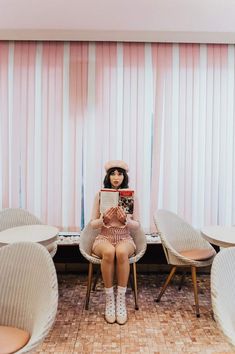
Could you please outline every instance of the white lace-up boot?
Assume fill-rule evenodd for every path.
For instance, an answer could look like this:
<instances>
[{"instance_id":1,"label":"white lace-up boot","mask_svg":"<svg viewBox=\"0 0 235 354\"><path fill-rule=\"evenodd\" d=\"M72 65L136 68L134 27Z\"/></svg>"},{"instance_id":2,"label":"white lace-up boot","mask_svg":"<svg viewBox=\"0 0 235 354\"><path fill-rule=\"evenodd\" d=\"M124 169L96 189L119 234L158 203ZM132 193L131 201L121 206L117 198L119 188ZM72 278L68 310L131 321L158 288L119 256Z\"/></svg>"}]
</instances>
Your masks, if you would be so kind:
<instances>
[{"instance_id":1,"label":"white lace-up boot","mask_svg":"<svg viewBox=\"0 0 235 354\"><path fill-rule=\"evenodd\" d=\"M114 292L114 288L112 287L110 288L105 288L106 299L105 312L105 318L108 323L114 323L116 319L115 310L115 303Z\"/></svg>"},{"instance_id":2,"label":"white lace-up boot","mask_svg":"<svg viewBox=\"0 0 235 354\"><path fill-rule=\"evenodd\" d=\"M125 297L126 291L126 287L124 287L118 286L117 289L116 308L116 320L118 324L125 324L127 320L126 301L126 295Z\"/></svg>"}]
</instances>

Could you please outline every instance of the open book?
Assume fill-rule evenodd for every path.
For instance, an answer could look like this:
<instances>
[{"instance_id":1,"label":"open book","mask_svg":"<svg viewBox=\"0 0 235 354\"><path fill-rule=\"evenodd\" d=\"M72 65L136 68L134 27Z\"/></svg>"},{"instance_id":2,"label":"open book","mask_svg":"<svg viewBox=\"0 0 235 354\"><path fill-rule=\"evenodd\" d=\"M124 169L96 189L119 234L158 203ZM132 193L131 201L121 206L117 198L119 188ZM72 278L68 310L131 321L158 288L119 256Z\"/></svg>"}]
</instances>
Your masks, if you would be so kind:
<instances>
[{"instance_id":1,"label":"open book","mask_svg":"<svg viewBox=\"0 0 235 354\"><path fill-rule=\"evenodd\" d=\"M112 207L114 207L121 206L127 215L128 214L133 214L134 204L134 190L126 189L121 189L117 190L111 189L101 189L100 194L100 212L103 213L108 209Z\"/></svg>"}]
</instances>

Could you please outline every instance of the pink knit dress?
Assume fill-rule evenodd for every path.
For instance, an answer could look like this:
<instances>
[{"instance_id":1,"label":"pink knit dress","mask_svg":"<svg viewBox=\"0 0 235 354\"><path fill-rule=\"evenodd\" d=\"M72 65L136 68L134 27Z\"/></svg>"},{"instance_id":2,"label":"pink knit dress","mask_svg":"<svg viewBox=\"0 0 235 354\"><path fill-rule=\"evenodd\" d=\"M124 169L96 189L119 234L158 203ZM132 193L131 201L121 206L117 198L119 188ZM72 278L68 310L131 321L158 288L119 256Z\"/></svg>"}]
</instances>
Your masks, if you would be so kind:
<instances>
[{"instance_id":1,"label":"pink knit dress","mask_svg":"<svg viewBox=\"0 0 235 354\"><path fill-rule=\"evenodd\" d=\"M133 215L129 218L127 223L124 225L119 221L115 213L112 218L108 224L104 224L100 217L99 194L97 192L94 202L91 220L91 225L95 228L102 228L99 234L96 238L94 242L92 250L94 251L96 245L102 242L110 242L114 247L121 242L128 242L132 244L135 251L136 247L133 239L130 234L130 229L135 229L139 227L137 202L135 198L135 204L134 211Z\"/></svg>"}]
</instances>

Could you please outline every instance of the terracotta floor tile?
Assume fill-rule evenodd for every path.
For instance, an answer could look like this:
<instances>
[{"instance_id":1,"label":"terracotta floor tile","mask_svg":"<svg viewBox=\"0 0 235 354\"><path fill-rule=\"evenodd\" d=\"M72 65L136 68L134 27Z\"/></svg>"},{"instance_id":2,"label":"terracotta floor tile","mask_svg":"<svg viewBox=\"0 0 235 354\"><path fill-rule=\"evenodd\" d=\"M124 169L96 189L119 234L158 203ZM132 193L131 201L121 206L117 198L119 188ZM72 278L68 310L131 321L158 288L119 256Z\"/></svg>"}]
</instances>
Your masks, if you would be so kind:
<instances>
[{"instance_id":1,"label":"terracotta floor tile","mask_svg":"<svg viewBox=\"0 0 235 354\"><path fill-rule=\"evenodd\" d=\"M59 288L59 305L56 320L53 328L43 343L34 353L71 354L99 354L103 353L132 354L142 353L149 354L176 354L180 353L193 354L228 354L235 353L221 333L211 315L210 286L210 277L207 273L198 275L198 281L200 289L199 298L201 314L201 318L196 318L194 311L194 299L191 280L188 276L182 290L178 292L177 283L180 277L176 277L173 283L169 285L160 303L154 302L166 275L160 274L154 274L138 275L139 310L135 311L133 292L128 287L127 296L127 304L129 320L125 325L121 326L117 324L107 324L104 319L104 302L103 283L99 281L95 292L91 292L89 310L85 310L86 276L82 274L58 274Z\"/></svg>"}]
</instances>

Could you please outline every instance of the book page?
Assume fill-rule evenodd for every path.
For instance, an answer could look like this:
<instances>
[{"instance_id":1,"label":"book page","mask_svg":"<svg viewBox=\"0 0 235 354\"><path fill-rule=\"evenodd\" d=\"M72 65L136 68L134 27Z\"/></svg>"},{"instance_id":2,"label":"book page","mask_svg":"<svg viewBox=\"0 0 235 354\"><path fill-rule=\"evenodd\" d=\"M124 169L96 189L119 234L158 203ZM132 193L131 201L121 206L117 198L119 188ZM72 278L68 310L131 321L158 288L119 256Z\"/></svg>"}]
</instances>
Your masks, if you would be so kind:
<instances>
[{"instance_id":1,"label":"book page","mask_svg":"<svg viewBox=\"0 0 235 354\"><path fill-rule=\"evenodd\" d=\"M100 211L102 214L109 208L118 206L119 194L120 193L116 190L106 189L102 189L100 192Z\"/></svg>"}]
</instances>

